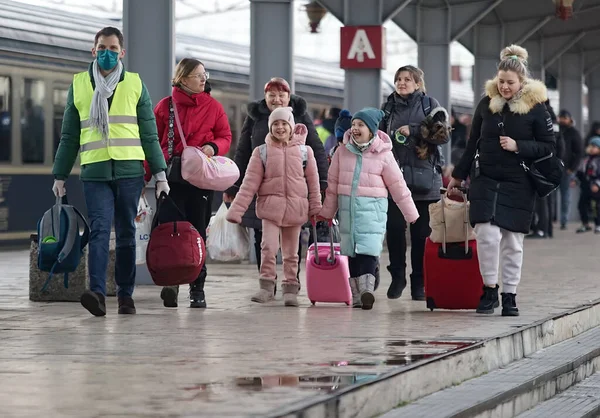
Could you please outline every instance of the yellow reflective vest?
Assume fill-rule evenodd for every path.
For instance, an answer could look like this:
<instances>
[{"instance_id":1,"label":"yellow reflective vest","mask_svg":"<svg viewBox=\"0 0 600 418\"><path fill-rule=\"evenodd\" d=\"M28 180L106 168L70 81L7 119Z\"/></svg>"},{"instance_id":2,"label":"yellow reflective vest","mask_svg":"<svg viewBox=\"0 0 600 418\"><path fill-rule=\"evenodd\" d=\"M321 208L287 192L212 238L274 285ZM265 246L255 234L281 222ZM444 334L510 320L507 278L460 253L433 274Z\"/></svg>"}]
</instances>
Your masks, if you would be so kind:
<instances>
[{"instance_id":1,"label":"yellow reflective vest","mask_svg":"<svg viewBox=\"0 0 600 418\"><path fill-rule=\"evenodd\" d=\"M73 82L73 96L74 104L78 111L80 119L80 155L81 165L89 164L111 160L145 160L145 155L141 143L137 115L137 107L142 91L142 81L137 73L125 72L123 80L119 82L114 92L109 112L109 133L108 140L104 141L101 135L97 130L90 127L89 114L94 91L92 87L89 71L75 74Z\"/></svg>"}]
</instances>

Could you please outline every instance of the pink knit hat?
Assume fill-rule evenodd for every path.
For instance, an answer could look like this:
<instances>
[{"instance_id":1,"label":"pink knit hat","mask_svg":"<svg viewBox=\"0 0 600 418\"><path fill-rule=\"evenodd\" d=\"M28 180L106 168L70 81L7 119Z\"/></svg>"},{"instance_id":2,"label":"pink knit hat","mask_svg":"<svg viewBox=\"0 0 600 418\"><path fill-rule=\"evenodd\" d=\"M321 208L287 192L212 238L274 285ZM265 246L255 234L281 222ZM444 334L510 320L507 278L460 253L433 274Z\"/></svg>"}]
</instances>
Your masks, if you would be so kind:
<instances>
[{"instance_id":1,"label":"pink knit hat","mask_svg":"<svg viewBox=\"0 0 600 418\"><path fill-rule=\"evenodd\" d=\"M271 132L271 128L275 121L280 120L287 122L290 126L293 133L295 128L295 123L294 119L293 110L291 107L280 107L272 111L269 117L268 122L269 132Z\"/></svg>"}]
</instances>

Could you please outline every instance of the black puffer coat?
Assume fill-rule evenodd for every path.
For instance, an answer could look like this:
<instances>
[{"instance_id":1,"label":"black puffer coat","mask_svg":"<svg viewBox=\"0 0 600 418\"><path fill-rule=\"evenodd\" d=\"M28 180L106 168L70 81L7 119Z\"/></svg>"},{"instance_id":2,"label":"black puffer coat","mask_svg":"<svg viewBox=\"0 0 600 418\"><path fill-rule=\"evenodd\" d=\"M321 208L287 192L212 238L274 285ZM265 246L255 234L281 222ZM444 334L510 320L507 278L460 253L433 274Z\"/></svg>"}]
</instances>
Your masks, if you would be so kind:
<instances>
[{"instance_id":1,"label":"black puffer coat","mask_svg":"<svg viewBox=\"0 0 600 418\"><path fill-rule=\"evenodd\" d=\"M508 102L498 92L496 79L486 82L486 96L480 102L474 114L470 137L465 151L453 173L453 177L464 180L469 176L479 140L480 168L480 176L471 180L469 198L471 202L470 211L470 218L472 225L489 222L509 231L523 233L529 233L535 202L535 193L528 175L520 164L523 160L527 164L534 160L555 152L555 137L551 118L544 103L547 99L546 87L542 82L535 80L528 80L524 85L519 95ZM518 143L518 154L501 149L499 139L501 134L499 122L504 122L504 133Z\"/></svg>"},{"instance_id":2,"label":"black puffer coat","mask_svg":"<svg viewBox=\"0 0 600 418\"><path fill-rule=\"evenodd\" d=\"M268 108L265 99L249 103L247 107L247 116L244 122L235 153L234 160L240 171L240 177L234 185L225 192L232 197L236 195L243 181L248 164L253 151L257 147L265 143L265 139L268 133L268 119L271 112ZM306 145L312 148L318 167L321 191L326 190L327 183L328 162L324 147L319 137L312 120L307 112L307 104L304 98L292 94L288 106L292 107L295 123L301 123L307 126L308 132L306 140ZM262 221L255 215L255 198L242 218L242 226L257 229L262 229Z\"/></svg>"},{"instance_id":3,"label":"black puffer coat","mask_svg":"<svg viewBox=\"0 0 600 418\"><path fill-rule=\"evenodd\" d=\"M445 163L441 150L441 146L438 146L437 155L430 155L426 160L422 160L417 157L416 144L422 139L429 143L428 138L423 138L421 131L421 124L426 118L423 107L423 91L416 91L406 98L402 98L395 92L389 95L387 100L381 107L384 112L389 109L390 113L389 118L382 120L379 129L387 133L392 140L393 149L396 159L401 167L408 166L433 172L434 181L429 192L423 194L411 193L414 201L431 201L439 199L439 190L442 184L441 168ZM404 125L408 125L410 130L410 137L402 144L395 140L395 131ZM430 96L430 111L440 108L439 102L434 98ZM448 137L442 143L448 142Z\"/></svg>"}]
</instances>

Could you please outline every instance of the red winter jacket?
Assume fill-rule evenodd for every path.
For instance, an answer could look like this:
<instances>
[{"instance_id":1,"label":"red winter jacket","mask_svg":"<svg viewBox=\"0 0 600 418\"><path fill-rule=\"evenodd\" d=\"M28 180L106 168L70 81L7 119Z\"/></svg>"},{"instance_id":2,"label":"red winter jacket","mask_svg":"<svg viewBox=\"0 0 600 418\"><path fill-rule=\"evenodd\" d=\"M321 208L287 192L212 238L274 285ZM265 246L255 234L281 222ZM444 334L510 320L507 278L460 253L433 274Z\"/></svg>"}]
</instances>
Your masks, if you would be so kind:
<instances>
[{"instance_id":1,"label":"red winter jacket","mask_svg":"<svg viewBox=\"0 0 600 418\"><path fill-rule=\"evenodd\" d=\"M178 87L173 87L172 96L177 105L177 109L182 128L188 146L202 147L207 144L213 147L216 155L226 155L230 148L232 136L227 116L221 104L206 92L190 95ZM160 144L166 161L169 162L168 153L169 96L159 101L154 110ZM181 155L183 148L176 123L174 121L174 155ZM150 181L151 175L147 162L145 162L146 172L145 180Z\"/></svg>"}]
</instances>

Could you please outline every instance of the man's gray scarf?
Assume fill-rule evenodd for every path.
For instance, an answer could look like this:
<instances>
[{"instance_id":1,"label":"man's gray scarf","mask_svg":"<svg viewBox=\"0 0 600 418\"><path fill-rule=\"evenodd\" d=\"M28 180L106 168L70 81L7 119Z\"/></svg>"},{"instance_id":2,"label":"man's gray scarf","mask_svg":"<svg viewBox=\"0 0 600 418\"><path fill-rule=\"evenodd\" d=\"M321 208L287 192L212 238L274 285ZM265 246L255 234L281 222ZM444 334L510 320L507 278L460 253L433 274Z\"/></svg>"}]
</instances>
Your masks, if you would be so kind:
<instances>
[{"instance_id":1,"label":"man's gray scarf","mask_svg":"<svg viewBox=\"0 0 600 418\"><path fill-rule=\"evenodd\" d=\"M95 88L90 109L89 119L91 129L96 130L100 133L104 141L107 141L109 134L109 118L108 114L109 110L108 102L108 98L111 97L120 79L123 68L123 63L119 60L116 69L105 77L101 73L96 59L94 61L92 67L95 84Z\"/></svg>"}]
</instances>

